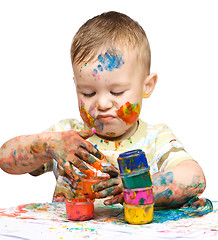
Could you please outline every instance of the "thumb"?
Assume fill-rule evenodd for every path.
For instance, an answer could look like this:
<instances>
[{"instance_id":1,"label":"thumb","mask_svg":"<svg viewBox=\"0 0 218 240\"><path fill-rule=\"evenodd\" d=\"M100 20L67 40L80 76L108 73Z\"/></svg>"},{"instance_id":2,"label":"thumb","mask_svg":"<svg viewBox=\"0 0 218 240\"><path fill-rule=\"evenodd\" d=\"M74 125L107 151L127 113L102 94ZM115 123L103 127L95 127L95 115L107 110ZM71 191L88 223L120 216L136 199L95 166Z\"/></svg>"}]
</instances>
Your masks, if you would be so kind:
<instances>
[{"instance_id":1,"label":"thumb","mask_svg":"<svg viewBox=\"0 0 218 240\"><path fill-rule=\"evenodd\" d=\"M78 135L84 139L86 139L92 136L96 133L96 129L94 128L92 128L88 130L85 130L78 132Z\"/></svg>"},{"instance_id":2,"label":"thumb","mask_svg":"<svg viewBox=\"0 0 218 240\"><path fill-rule=\"evenodd\" d=\"M111 178L114 178L118 176L119 175L119 171L116 167L112 166L102 166L101 171L110 175Z\"/></svg>"}]
</instances>

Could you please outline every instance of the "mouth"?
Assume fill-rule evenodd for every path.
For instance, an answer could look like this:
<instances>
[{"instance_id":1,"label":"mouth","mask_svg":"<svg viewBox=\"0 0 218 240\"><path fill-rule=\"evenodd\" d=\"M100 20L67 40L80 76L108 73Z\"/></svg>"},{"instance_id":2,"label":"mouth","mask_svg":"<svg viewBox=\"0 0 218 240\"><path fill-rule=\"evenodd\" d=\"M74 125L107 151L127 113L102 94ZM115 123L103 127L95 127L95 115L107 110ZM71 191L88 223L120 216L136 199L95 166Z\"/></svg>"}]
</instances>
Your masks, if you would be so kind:
<instances>
[{"instance_id":1,"label":"mouth","mask_svg":"<svg viewBox=\"0 0 218 240\"><path fill-rule=\"evenodd\" d=\"M106 115L99 115L97 116L97 120L99 120L103 122L113 121L111 120L115 119L115 116L108 114L104 114Z\"/></svg>"}]
</instances>

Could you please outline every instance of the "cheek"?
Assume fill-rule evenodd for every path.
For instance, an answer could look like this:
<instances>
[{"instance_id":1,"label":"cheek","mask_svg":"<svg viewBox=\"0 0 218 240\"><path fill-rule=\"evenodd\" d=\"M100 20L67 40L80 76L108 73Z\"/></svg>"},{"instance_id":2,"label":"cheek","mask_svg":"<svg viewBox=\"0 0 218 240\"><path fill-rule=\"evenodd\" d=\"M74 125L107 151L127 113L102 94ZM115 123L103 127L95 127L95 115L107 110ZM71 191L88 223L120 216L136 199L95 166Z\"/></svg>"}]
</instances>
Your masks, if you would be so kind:
<instances>
[{"instance_id":1,"label":"cheek","mask_svg":"<svg viewBox=\"0 0 218 240\"><path fill-rule=\"evenodd\" d=\"M94 127L94 119L88 112L85 107L85 105L83 101L81 100L79 103L79 107L80 115L83 120L85 123L89 128Z\"/></svg>"},{"instance_id":2,"label":"cheek","mask_svg":"<svg viewBox=\"0 0 218 240\"><path fill-rule=\"evenodd\" d=\"M94 118L96 117L96 110L97 112L96 104L94 103L92 104L91 105L89 108L88 112L90 115L91 116Z\"/></svg>"},{"instance_id":3,"label":"cheek","mask_svg":"<svg viewBox=\"0 0 218 240\"><path fill-rule=\"evenodd\" d=\"M126 102L125 104L121 106L119 110L116 111L119 118L120 118L127 124L125 125L130 125L136 122L139 116L140 112L140 104L138 103L133 104L129 102Z\"/></svg>"}]
</instances>

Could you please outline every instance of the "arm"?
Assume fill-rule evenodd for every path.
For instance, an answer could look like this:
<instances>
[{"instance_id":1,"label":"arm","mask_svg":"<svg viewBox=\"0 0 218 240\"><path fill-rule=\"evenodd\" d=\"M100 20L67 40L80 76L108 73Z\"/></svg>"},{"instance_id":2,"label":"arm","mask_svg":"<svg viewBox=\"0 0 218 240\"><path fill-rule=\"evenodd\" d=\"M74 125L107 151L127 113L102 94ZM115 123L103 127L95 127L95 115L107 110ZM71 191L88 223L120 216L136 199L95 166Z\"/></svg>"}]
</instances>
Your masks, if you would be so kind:
<instances>
[{"instance_id":1,"label":"arm","mask_svg":"<svg viewBox=\"0 0 218 240\"><path fill-rule=\"evenodd\" d=\"M198 163L193 160L187 160L174 167L167 169L166 171L155 174L152 176L154 199L155 203L155 207L165 207L170 208L182 206L182 205L193 197L199 195L205 190L206 184L205 178L202 170Z\"/></svg>"},{"instance_id":2,"label":"arm","mask_svg":"<svg viewBox=\"0 0 218 240\"><path fill-rule=\"evenodd\" d=\"M47 132L39 134L23 136L17 137L10 140L3 145L0 150L0 167L8 173L13 174L34 173L38 169L42 168L43 164L50 161L54 159L62 166L67 174L73 178L77 178L71 165L72 164L77 167L81 171L86 174L95 174L88 167L85 163L86 162L98 169L102 168L101 167L101 163L95 159L92 155L100 159L102 158L102 154L91 144L83 139L85 139L93 135L94 133L93 129L89 129L91 130L78 132L74 131L58 132Z\"/></svg>"},{"instance_id":3,"label":"arm","mask_svg":"<svg viewBox=\"0 0 218 240\"><path fill-rule=\"evenodd\" d=\"M50 133L42 133L40 134L32 135L28 135L16 137L10 140L4 144L3 145L0 150L0 167L6 172L10 174L20 174L29 173L34 171L38 169L42 169L44 163L48 162L52 160L52 156L45 155L41 152L42 153L36 153L36 152L32 150L32 147L36 141L39 142L48 142Z\"/></svg>"},{"instance_id":4,"label":"arm","mask_svg":"<svg viewBox=\"0 0 218 240\"><path fill-rule=\"evenodd\" d=\"M156 208L172 208L181 206L193 197L199 195L204 191L206 184L204 175L202 170L198 163L193 160L187 160L174 167L167 169L166 171L157 173L152 176L153 188L154 200ZM106 200L104 204L109 205L123 202L123 195L122 190L123 188L121 179L118 177L103 181L97 184L93 185L93 189L96 193L96 198L102 198L112 196L111 198Z\"/></svg>"}]
</instances>

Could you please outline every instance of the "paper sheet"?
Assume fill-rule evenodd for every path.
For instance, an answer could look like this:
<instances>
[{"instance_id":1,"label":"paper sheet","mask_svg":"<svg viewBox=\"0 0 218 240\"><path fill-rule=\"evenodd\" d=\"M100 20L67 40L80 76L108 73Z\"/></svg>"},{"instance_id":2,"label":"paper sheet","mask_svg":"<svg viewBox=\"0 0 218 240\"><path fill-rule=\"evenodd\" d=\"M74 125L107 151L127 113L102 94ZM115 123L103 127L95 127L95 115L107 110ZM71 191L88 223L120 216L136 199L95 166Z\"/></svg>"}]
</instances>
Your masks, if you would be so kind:
<instances>
[{"instance_id":1,"label":"paper sheet","mask_svg":"<svg viewBox=\"0 0 218 240\"><path fill-rule=\"evenodd\" d=\"M54 240L65 239L120 239L124 238L129 239L135 236L137 240L144 239L177 239L175 238L185 239L189 238L194 239L218 239L218 202L213 202L214 210L209 213L208 208L198 208L194 209L190 207L173 210L163 210L154 212L154 219L152 223L143 225L130 225L124 220L123 205L104 206L102 202L95 200L95 215L93 219L88 221L79 222L67 220L65 203L50 203L28 204L6 209L0 209L0 240L7 240L12 239L29 240L50 239Z\"/></svg>"}]
</instances>

